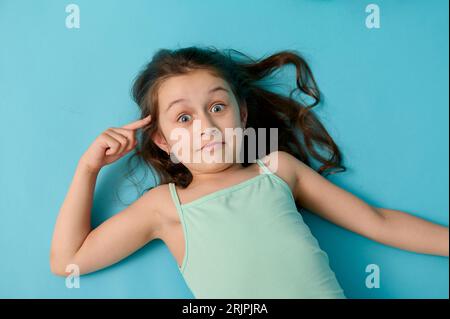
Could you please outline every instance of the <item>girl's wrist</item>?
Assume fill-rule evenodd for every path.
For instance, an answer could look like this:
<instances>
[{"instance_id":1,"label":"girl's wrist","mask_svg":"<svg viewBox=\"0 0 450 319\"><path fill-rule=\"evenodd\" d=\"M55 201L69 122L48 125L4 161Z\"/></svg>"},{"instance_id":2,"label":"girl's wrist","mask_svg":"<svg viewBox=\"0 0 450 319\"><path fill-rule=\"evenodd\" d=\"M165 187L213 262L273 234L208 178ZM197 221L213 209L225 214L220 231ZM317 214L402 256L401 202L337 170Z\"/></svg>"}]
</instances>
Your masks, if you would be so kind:
<instances>
[{"instance_id":1,"label":"girl's wrist","mask_svg":"<svg viewBox=\"0 0 450 319\"><path fill-rule=\"evenodd\" d=\"M96 175L99 173L100 169L93 168L91 167L82 160L84 159L80 159L77 166L77 170L78 170L86 174L92 175Z\"/></svg>"}]
</instances>

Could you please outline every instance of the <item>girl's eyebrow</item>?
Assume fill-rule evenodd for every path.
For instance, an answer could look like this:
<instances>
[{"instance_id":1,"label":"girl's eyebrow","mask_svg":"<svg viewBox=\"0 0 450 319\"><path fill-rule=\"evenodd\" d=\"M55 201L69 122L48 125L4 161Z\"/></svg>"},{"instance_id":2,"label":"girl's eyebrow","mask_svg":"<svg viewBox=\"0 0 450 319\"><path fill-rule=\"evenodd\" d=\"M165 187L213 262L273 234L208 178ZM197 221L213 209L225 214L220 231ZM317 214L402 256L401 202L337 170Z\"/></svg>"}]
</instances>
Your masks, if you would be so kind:
<instances>
[{"instance_id":1,"label":"girl's eyebrow","mask_svg":"<svg viewBox=\"0 0 450 319\"><path fill-rule=\"evenodd\" d=\"M215 87L208 92L208 94L211 94L217 91L224 91L229 94L230 92L229 90L221 86L216 86L218 87ZM179 99L172 101L166 109L165 112L168 112L171 107L175 104L179 102L186 101L188 100L186 99L183 98Z\"/></svg>"}]
</instances>

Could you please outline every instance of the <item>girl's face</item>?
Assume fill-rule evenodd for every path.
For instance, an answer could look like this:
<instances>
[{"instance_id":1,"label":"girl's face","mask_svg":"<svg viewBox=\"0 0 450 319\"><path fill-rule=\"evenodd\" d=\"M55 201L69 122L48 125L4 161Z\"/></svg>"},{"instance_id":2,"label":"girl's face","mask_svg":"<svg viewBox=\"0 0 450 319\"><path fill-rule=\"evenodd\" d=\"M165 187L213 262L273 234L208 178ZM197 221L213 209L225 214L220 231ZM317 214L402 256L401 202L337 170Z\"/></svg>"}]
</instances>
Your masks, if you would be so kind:
<instances>
[{"instance_id":1,"label":"girl's face","mask_svg":"<svg viewBox=\"0 0 450 319\"><path fill-rule=\"evenodd\" d=\"M240 110L238 103L230 87L226 81L205 70L195 70L187 74L170 77L162 83L158 91L159 111L159 129L154 138L155 143L162 149L175 155L177 160L183 163L192 173L221 171L234 163L243 140L234 131L242 131L245 126L247 115L245 106ZM213 141L219 142L215 147L201 147Z\"/></svg>"}]
</instances>

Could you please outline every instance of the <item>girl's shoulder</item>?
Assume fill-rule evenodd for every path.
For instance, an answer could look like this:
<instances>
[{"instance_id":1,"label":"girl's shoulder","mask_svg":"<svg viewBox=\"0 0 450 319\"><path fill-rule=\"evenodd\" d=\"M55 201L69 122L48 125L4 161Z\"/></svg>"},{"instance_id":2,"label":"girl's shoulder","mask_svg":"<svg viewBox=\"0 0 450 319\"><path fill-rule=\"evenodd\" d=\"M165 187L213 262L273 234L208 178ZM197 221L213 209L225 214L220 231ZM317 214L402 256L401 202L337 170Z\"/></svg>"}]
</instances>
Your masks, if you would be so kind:
<instances>
[{"instance_id":1,"label":"girl's shoulder","mask_svg":"<svg viewBox=\"0 0 450 319\"><path fill-rule=\"evenodd\" d=\"M286 182L292 191L295 189L297 178L295 161L299 160L287 152L281 151L274 151L260 159L267 168L273 173Z\"/></svg>"},{"instance_id":2,"label":"girl's shoulder","mask_svg":"<svg viewBox=\"0 0 450 319\"><path fill-rule=\"evenodd\" d=\"M170 190L169 183L161 184L154 187L146 193L152 193L152 198L157 199L156 201L154 200L153 204L161 216L161 220L163 224L170 224L178 219L176 208L173 203Z\"/></svg>"}]
</instances>

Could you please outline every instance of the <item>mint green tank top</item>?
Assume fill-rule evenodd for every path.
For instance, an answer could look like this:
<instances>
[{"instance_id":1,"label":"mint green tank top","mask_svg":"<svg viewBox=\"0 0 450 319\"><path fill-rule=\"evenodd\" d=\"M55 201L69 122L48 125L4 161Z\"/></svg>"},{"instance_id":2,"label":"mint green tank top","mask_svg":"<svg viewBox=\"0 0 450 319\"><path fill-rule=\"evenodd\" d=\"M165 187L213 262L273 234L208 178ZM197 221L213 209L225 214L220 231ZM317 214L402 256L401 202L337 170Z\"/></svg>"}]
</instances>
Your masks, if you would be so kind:
<instances>
[{"instance_id":1,"label":"mint green tank top","mask_svg":"<svg viewBox=\"0 0 450 319\"><path fill-rule=\"evenodd\" d=\"M255 160L261 168L263 173L227 188L211 193L185 204L180 203L174 183L169 184L170 192L180 218L184 234L185 250L180 272L195 298L240 298L346 298L342 289L329 265L328 255L322 250L298 211L289 185L282 179L271 171L260 159Z\"/></svg>"}]
</instances>

